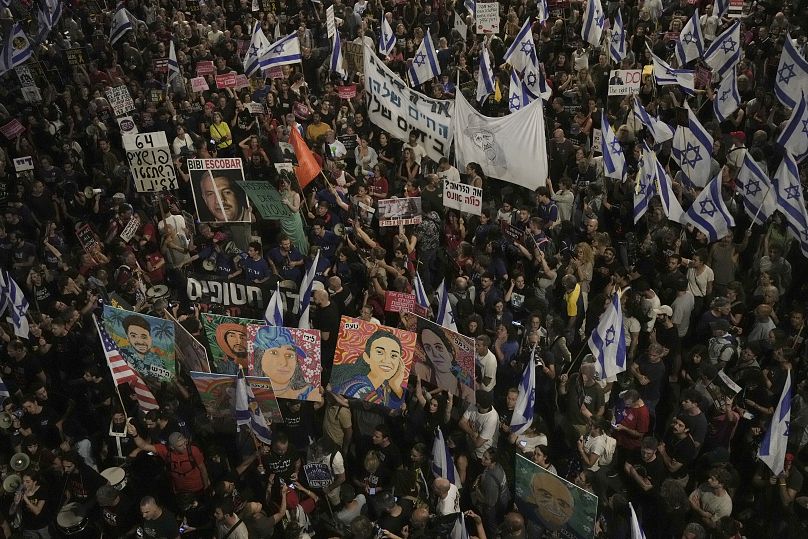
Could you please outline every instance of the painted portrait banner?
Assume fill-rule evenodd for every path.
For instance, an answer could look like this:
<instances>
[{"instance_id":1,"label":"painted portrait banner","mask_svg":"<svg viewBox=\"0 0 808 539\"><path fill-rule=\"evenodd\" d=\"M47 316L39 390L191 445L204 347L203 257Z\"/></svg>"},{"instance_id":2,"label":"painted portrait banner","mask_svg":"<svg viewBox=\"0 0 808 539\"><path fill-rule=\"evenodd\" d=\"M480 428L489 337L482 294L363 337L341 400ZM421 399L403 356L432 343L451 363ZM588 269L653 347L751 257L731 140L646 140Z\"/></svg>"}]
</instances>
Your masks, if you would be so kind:
<instances>
[{"instance_id":1,"label":"painted portrait banner","mask_svg":"<svg viewBox=\"0 0 808 539\"><path fill-rule=\"evenodd\" d=\"M188 167L197 215L200 222L242 222L249 223L252 219L250 204L242 185L244 181L242 162L241 158L217 158L215 159L188 159Z\"/></svg>"},{"instance_id":2,"label":"painted portrait banner","mask_svg":"<svg viewBox=\"0 0 808 539\"><path fill-rule=\"evenodd\" d=\"M395 409L400 408L404 401L409 373L413 363L416 334L408 331L379 325L354 318L343 316L341 320L331 380L331 391L350 397L356 398Z\"/></svg>"},{"instance_id":3,"label":"painted portrait banner","mask_svg":"<svg viewBox=\"0 0 808 539\"><path fill-rule=\"evenodd\" d=\"M407 328L415 331L417 336L415 351L415 371L423 383L446 390L468 402L475 402L474 388L475 358L474 339L457 333L421 316L409 314L405 323Z\"/></svg>"},{"instance_id":4,"label":"painted portrait banner","mask_svg":"<svg viewBox=\"0 0 808 539\"><path fill-rule=\"evenodd\" d=\"M116 308L105 304L103 312L103 321L106 330L120 350L121 354L130 366L145 377L162 381L172 381L175 377L175 329L173 321Z\"/></svg>"},{"instance_id":5,"label":"painted portrait banner","mask_svg":"<svg viewBox=\"0 0 808 539\"><path fill-rule=\"evenodd\" d=\"M528 536L537 537L542 535L543 530L557 532L559 537L573 537L577 539L591 539L594 535L594 526L597 513L598 497L550 472L520 455L516 455L515 484L516 504L520 513L526 518Z\"/></svg>"},{"instance_id":6,"label":"painted portrait banner","mask_svg":"<svg viewBox=\"0 0 808 539\"><path fill-rule=\"evenodd\" d=\"M252 376L270 381L276 398L300 400L321 401L322 397L320 392L322 368L321 363L321 338L319 330L313 330L260 325L249 325L247 329L248 343L248 372Z\"/></svg>"},{"instance_id":7,"label":"painted portrait banner","mask_svg":"<svg viewBox=\"0 0 808 539\"><path fill-rule=\"evenodd\" d=\"M167 311L164 311L166 319L173 321L175 325L175 349L176 359L186 372L196 371L201 372L211 372L206 349L182 324Z\"/></svg>"},{"instance_id":8,"label":"painted portrait banner","mask_svg":"<svg viewBox=\"0 0 808 539\"><path fill-rule=\"evenodd\" d=\"M202 313L200 317L206 338L212 362L211 368L214 373L236 375L240 366L244 370L245 374L248 373L248 345L247 326L251 324L261 324L261 321L206 313Z\"/></svg>"},{"instance_id":9,"label":"painted portrait banner","mask_svg":"<svg viewBox=\"0 0 808 539\"><path fill-rule=\"evenodd\" d=\"M227 424L226 430L231 431L235 429L234 420L234 412L235 400L234 396L236 376L192 371L190 374L205 409L215 426L223 422ZM260 380L250 377L246 377L252 388L258 404L267 420L274 423L283 421L280 409L270 386Z\"/></svg>"}]
</instances>

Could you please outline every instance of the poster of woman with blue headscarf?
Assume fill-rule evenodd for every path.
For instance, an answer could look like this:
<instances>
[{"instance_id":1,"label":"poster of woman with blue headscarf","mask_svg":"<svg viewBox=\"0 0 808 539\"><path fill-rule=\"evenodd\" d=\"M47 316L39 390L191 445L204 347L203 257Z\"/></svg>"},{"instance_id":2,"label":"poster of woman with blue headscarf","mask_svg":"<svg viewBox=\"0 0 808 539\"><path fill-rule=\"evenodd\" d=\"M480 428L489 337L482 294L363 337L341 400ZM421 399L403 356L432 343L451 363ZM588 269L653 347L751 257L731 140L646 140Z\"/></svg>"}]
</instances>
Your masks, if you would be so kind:
<instances>
[{"instance_id":1,"label":"poster of woman with blue headscarf","mask_svg":"<svg viewBox=\"0 0 808 539\"><path fill-rule=\"evenodd\" d=\"M269 378L276 398L318 401L323 399L320 391L321 381L321 340L319 331L271 326L248 325L249 375L257 377Z\"/></svg>"}]
</instances>

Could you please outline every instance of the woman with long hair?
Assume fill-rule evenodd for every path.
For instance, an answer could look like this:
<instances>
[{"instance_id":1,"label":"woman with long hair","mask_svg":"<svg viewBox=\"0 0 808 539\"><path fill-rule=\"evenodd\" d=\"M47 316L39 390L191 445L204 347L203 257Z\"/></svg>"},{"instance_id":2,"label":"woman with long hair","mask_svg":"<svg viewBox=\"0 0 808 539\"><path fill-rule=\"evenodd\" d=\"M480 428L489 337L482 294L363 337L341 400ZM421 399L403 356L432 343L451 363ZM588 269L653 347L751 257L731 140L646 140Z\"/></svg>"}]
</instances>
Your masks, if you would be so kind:
<instances>
[{"instance_id":1,"label":"woman with long hair","mask_svg":"<svg viewBox=\"0 0 808 539\"><path fill-rule=\"evenodd\" d=\"M284 231L290 238L297 249L303 253L307 252L309 248L309 243L305 231L301 211L302 199L300 194L292 189L291 182L288 176L282 174L279 181L279 191L282 203L287 206L292 214L289 218L281 219L281 225Z\"/></svg>"},{"instance_id":2,"label":"woman with long hair","mask_svg":"<svg viewBox=\"0 0 808 539\"><path fill-rule=\"evenodd\" d=\"M269 377L276 397L289 399L306 400L314 393L315 387L306 380L301 363L306 358L306 354L295 341L289 329L263 326L259 329L255 336L254 345L254 356L253 376Z\"/></svg>"},{"instance_id":3,"label":"woman with long hair","mask_svg":"<svg viewBox=\"0 0 808 539\"><path fill-rule=\"evenodd\" d=\"M19 529L25 538L50 539L49 527L50 513L45 509L49 502L46 490L39 482L39 473L31 471L23 473L21 486L15 496L9 512L20 525Z\"/></svg>"}]
</instances>

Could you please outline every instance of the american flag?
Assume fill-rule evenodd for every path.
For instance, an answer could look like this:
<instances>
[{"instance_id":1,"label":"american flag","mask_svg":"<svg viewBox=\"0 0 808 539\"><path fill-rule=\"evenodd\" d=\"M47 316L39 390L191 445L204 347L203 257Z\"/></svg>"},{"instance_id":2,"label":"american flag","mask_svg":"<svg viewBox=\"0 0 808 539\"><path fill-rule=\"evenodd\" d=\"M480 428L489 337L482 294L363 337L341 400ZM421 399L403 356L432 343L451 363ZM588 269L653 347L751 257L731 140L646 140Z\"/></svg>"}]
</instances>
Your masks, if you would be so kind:
<instances>
[{"instance_id":1,"label":"american flag","mask_svg":"<svg viewBox=\"0 0 808 539\"><path fill-rule=\"evenodd\" d=\"M118 384L126 383L131 386L142 409L147 410L153 410L160 409L156 399L147 386L136 372L125 360L122 356L116 344L95 317L94 320L104 351L108 366L112 374L114 383L117 389Z\"/></svg>"}]
</instances>

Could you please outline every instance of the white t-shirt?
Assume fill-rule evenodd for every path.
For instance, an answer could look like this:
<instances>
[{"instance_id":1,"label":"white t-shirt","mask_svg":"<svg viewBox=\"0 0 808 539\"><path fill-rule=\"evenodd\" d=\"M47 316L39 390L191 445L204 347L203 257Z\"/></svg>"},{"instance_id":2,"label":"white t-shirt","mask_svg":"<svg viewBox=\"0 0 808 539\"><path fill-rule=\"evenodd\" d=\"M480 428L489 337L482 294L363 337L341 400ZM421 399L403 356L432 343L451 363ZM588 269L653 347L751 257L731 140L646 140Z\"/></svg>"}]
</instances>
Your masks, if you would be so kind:
<instances>
[{"instance_id":1,"label":"white t-shirt","mask_svg":"<svg viewBox=\"0 0 808 539\"><path fill-rule=\"evenodd\" d=\"M683 337L688 333L691 315L694 307L694 296L690 291L686 291L683 295L678 296L671 305L673 312L672 321L677 327L679 336Z\"/></svg>"},{"instance_id":2,"label":"white t-shirt","mask_svg":"<svg viewBox=\"0 0 808 539\"><path fill-rule=\"evenodd\" d=\"M441 181L447 181L458 183L460 182L460 174L458 170L454 167L450 165L448 169L444 171L438 171L437 174Z\"/></svg>"},{"instance_id":3,"label":"white t-shirt","mask_svg":"<svg viewBox=\"0 0 808 539\"><path fill-rule=\"evenodd\" d=\"M708 283L714 282L714 272L710 267L705 265L701 274L697 276L695 268L689 268L687 274L688 283L690 292L696 297L703 297L707 295Z\"/></svg>"},{"instance_id":4,"label":"white t-shirt","mask_svg":"<svg viewBox=\"0 0 808 539\"><path fill-rule=\"evenodd\" d=\"M489 392L494 389L496 382L497 363L495 354L489 350L487 354L484 357L476 356L476 361L481 370L482 379L489 378L491 380L489 384L485 384L481 381L478 388Z\"/></svg>"},{"instance_id":5,"label":"white t-shirt","mask_svg":"<svg viewBox=\"0 0 808 539\"><path fill-rule=\"evenodd\" d=\"M437 514L443 516L460 512L459 501L459 492L457 488L454 484L450 484L450 489L445 499L438 498L436 509Z\"/></svg>"},{"instance_id":6,"label":"white t-shirt","mask_svg":"<svg viewBox=\"0 0 808 539\"><path fill-rule=\"evenodd\" d=\"M527 437L523 435L518 435L516 441L516 446L522 453L533 452L537 446L542 445L547 446L548 444L547 438L543 433L532 437Z\"/></svg>"},{"instance_id":7,"label":"white t-shirt","mask_svg":"<svg viewBox=\"0 0 808 539\"><path fill-rule=\"evenodd\" d=\"M588 469L592 471L598 471L600 467L599 463L600 457L604 455L606 451L606 436L604 435L594 437L587 437L584 443L585 450L589 453L594 453L598 455L598 460L591 466Z\"/></svg>"},{"instance_id":8,"label":"white t-shirt","mask_svg":"<svg viewBox=\"0 0 808 539\"><path fill-rule=\"evenodd\" d=\"M402 148L403 153L403 150L408 148L412 151L414 158L415 162L417 162L420 166L422 158L426 156L426 152L424 148L420 144L416 144L415 146L410 145L409 143L405 143Z\"/></svg>"},{"instance_id":9,"label":"white t-shirt","mask_svg":"<svg viewBox=\"0 0 808 539\"><path fill-rule=\"evenodd\" d=\"M468 421L473 431L486 441L474 450L477 457L481 458L484 452L491 447L496 447L496 443L498 436L499 416L496 410L492 408L489 412L482 414L479 413L473 404L464 414L462 417Z\"/></svg>"}]
</instances>

